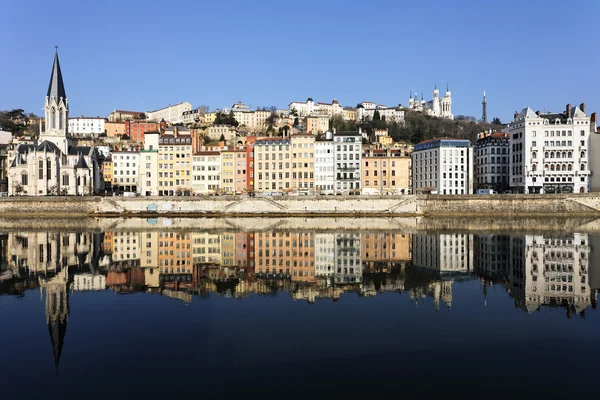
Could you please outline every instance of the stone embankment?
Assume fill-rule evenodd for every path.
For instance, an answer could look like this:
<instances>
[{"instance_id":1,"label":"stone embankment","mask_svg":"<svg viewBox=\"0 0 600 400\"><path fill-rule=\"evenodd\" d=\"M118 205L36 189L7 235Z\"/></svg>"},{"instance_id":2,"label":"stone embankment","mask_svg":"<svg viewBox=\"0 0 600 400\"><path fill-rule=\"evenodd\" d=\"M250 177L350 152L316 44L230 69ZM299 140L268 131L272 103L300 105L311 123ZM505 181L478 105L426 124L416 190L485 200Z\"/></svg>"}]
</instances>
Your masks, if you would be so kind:
<instances>
[{"instance_id":1,"label":"stone embankment","mask_svg":"<svg viewBox=\"0 0 600 400\"><path fill-rule=\"evenodd\" d=\"M178 217L340 217L477 217L497 218L501 216L527 217L558 217L563 216L600 217L600 194L544 195L428 195L386 196L354 196L348 197L332 196L266 197L220 196L185 197L12 197L0 199L0 218L30 218L53 217L57 218L88 217L142 217L149 218L161 216Z\"/></svg>"}]
</instances>

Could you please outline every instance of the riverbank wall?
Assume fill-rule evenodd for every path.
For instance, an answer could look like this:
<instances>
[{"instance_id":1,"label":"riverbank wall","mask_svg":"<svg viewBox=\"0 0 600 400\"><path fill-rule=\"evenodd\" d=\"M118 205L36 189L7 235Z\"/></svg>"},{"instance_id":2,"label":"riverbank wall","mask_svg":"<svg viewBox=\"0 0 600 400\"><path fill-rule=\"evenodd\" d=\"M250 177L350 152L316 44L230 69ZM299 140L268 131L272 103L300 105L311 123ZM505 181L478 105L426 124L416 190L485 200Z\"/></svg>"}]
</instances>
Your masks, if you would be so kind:
<instances>
[{"instance_id":1,"label":"riverbank wall","mask_svg":"<svg viewBox=\"0 0 600 400\"><path fill-rule=\"evenodd\" d=\"M170 197L9 197L0 199L0 218L81 217L139 217L150 218L156 216L187 217L392 217L482 217L497 218L503 216L527 216L532 217L553 216L577 216L600 217L600 193L586 194L528 195L418 195L396 196L348 196L249 197L239 196Z\"/></svg>"}]
</instances>

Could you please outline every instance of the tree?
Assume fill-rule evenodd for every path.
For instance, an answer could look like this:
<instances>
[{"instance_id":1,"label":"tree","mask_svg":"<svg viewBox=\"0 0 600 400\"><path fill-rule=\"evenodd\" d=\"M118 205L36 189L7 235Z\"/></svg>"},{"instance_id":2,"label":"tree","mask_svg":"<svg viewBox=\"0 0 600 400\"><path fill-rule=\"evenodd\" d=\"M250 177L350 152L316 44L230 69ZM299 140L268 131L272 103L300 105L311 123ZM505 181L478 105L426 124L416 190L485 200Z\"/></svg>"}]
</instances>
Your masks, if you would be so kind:
<instances>
[{"instance_id":1,"label":"tree","mask_svg":"<svg viewBox=\"0 0 600 400\"><path fill-rule=\"evenodd\" d=\"M294 120L293 125L295 126L299 125L299 121L298 117L295 117Z\"/></svg>"},{"instance_id":2,"label":"tree","mask_svg":"<svg viewBox=\"0 0 600 400\"><path fill-rule=\"evenodd\" d=\"M197 107L199 109L205 112L206 113L208 113L210 109L211 108L207 105L201 105Z\"/></svg>"},{"instance_id":3,"label":"tree","mask_svg":"<svg viewBox=\"0 0 600 400\"><path fill-rule=\"evenodd\" d=\"M494 125L502 125L502 124L501 120L497 117L495 117L493 118L491 123Z\"/></svg>"},{"instance_id":4,"label":"tree","mask_svg":"<svg viewBox=\"0 0 600 400\"><path fill-rule=\"evenodd\" d=\"M381 120L381 118L380 114L378 110L375 110L373 116L373 121L377 121Z\"/></svg>"},{"instance_id":5,"label":"tree","mask_svg":"<svg viewBox=\"0 0 600 400\"><path fill-rule=\"evenodd\" d=\"M13 190L16 195L20 195L24 190L24 188L22 184L18 182L13 184Z\"/></svg>"},{"instance_id":6,"label":"tree","mask_svg":"<svg viewBox=\"0 0 600 400\"><path fill-rule=\"evenodd\" d=\"M224 134L221 134L219 141L224 142L225 142L225 138Z\"/></svg>"}]
</instances>

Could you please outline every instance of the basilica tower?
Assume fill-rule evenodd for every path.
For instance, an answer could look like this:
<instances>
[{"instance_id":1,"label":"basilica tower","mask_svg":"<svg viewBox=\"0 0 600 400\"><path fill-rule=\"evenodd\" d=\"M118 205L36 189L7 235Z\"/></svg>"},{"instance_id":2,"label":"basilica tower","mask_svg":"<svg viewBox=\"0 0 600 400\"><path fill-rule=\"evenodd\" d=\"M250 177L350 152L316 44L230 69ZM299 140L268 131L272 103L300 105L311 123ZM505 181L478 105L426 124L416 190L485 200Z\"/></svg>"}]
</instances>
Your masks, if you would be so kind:
<instances>
[{"instance_id":1,"label":"basilica tower","mask_svg":"<svg viewBox=\"0 0 600 400\"><path fill-rule=\"evenodd\" d=\"M64 153L68 153L68 147L72 145L70 137L68 133L68 116L69 112L67 99L61 70L59 61L57 47L56 49L52 71L44 107L45 113L45 130L41 134L40 140L47 140L52 142L58 146Z\"/></svg>"}]
</instances>

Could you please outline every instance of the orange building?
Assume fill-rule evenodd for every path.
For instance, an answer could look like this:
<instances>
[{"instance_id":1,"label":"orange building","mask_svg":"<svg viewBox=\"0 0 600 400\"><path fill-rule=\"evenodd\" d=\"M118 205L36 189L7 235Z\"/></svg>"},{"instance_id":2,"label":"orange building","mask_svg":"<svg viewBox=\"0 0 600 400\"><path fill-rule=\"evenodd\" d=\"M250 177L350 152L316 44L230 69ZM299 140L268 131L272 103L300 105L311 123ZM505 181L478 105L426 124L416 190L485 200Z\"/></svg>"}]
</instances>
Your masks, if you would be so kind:
<instances>
[{"instance_id":1,"label":"orange building","mask_svg":"<svg viewBox=\"0 0 600 400\"><path fill-rule=\"evenodd\" d=\"M156 123L144 121L129 121L125 121L125 134L129 136L130 140L144 141L144 132L154 132L159 131L160 127L161 127L159 123Z\"/></svg>"},{"instance_id":2,"label":"orange building","mask_svg":"<svg viewBox=\"0 0 600 400\"><path fill-rule=\"evenodd\" d=\"M172 232L160 232L158 242L159 247L158 260L161 274L192 274L192 235L188 232Z\"/></svg>"},{"instance_id":3,"label":"orange building","mask_svg":"<svg viewBox=\"0 0 600 400\"><path fill-rule=\"evenodd\" d=\"M361 260L363 264L367 269L378 264L386 264L408 262L412 260L412 234L396 233L365 232L361 234Z\"/></svg>"},{"instance_id":4,"label":"orange building","mask_svg":"<svg viewBox=\"0 0 600 400\"><path fill-rule=\"evenodd\" d=\"M314 281L315 262L314 253L314 233L306 232L297 233L287 232L259 232L255 234L256 246L256 259L254 271L260 275L278 275L289 278L296 281Z\"/></svg>"},{"instance_id":5,"label":"orange building","mask_svg":"<svg viewBox=\"0 0 600 400\"><path fill-rule=\"evenodd\" d=\"M254 185L254 145L256 141L257 137L255 136L246 136L246 164L247 162L246 170L247 178L246 176L247 190L249 192L253 192L255 188Z\"/></svg>"},{"instance_id":6,"label":"orange building","mask_svg":"<svg viewBox=\"0 0 600 400\"><path fill-rule=\"evenodd\" d=\"M123 135L126 134L126 122L112 122L109 121L105 122L105 127L106 133L108 137L118 137Z\"/></svg>"}]
</instances>

